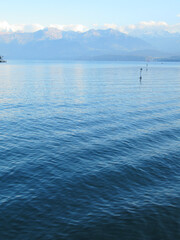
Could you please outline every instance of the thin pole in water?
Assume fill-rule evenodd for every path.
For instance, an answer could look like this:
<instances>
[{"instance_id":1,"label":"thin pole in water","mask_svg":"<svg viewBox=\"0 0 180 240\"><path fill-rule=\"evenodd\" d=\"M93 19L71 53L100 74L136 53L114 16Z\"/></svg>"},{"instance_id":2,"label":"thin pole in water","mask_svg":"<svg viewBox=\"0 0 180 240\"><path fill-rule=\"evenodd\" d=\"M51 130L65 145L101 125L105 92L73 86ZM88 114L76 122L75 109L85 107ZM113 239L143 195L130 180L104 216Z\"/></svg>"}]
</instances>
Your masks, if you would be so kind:
<instances>
[{"instance_id":1,"label":"thin pole in water","mask_svg":"<svg viewBox=\"0 0 180 240\"><path fill-rule=\"evenodd\" d=\"M140 68L140 82L142 79L142 70L144 69Z\"/></svg>"}]
</instances>

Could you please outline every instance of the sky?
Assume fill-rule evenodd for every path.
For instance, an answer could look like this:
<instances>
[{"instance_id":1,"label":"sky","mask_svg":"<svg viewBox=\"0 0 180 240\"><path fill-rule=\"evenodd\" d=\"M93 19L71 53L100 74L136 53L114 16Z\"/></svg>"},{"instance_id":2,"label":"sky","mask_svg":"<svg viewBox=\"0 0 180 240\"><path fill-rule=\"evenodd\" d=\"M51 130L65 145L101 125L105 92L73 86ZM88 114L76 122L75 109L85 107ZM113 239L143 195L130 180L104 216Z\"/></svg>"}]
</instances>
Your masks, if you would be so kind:
<instances>
[{"instance_id":1,"label":"sky","mask_svg":"<svg viewBox=\"0 0 180 240\"><path fill-rule=\"evenodd\" d=\"M21 0L0 0L0 7L1 11L0 18L0 31L2 25L8 25L16 27L22 25L27 25L26 31L28 31L28 26L32 25L40 28L45 26L64 25L77 25L83 29L82 25L87 27L98 26L102 26L105 24L124 26L142 23L140 22L166 23L169 25L175 25L180 23L180 0L151 0L147 1L143 0L33 0L29 1Z\"/></svg>"}]
</instances>

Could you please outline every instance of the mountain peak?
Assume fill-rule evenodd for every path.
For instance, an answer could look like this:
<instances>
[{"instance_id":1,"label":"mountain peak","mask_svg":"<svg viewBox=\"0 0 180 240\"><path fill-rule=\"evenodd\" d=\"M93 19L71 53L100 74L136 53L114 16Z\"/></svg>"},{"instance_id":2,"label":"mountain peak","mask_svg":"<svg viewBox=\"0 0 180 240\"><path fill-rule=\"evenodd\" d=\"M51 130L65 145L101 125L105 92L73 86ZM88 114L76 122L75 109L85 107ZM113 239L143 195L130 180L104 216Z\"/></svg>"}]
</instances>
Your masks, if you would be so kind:
<instances>
[{"instance_id":1,"label":"mountain peak","mask_svg":"<svg viewBox=\"0 0 180 240\"><path fill-rule=\"evenodd\" d=\"M43 32L44 32L44 38L46 38L52 40L53 38L53 40L57 39L61 39L62 37L62 31L56 28L50 27L49 28L45 28Z\"/></svg>"}]
</instances>

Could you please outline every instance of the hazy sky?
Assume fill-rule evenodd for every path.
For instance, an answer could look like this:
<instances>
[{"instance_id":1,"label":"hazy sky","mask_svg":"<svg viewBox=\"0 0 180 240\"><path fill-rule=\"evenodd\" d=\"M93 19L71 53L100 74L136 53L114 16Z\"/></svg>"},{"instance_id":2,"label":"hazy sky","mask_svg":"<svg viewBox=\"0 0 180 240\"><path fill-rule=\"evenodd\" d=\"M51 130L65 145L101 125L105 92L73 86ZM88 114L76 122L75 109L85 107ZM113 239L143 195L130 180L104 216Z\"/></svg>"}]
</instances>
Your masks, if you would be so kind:
<instances>
[{"instance_id":1,"label":"hazy sky","mask_svg":"<svg viewBox=\"0 0 180 240\"><path fill-rule=\"evenodd\" d=\"M0 21L6 21L11 24L32 24L36 23L44 25L53 24L82 24L87 25L96 24L101 25L107 23L123 25L132 24L142 21L164 21L170 24L175 24L180 22L180 17L176 16L180 14L180 0L148 0L150 1L142 0L28 0L0 0L0 8L1 12L0 17Z\"/></svg>"}]
</instances>

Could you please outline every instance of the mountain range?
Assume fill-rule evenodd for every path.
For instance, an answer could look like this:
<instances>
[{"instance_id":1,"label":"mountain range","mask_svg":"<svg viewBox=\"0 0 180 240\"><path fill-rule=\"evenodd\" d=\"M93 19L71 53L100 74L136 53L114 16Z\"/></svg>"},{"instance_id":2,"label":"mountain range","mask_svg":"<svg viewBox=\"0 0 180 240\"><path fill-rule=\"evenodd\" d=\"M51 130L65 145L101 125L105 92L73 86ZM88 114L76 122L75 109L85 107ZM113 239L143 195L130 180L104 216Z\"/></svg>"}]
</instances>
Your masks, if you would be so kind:
<instances>
[{"instance_id":1,"label":"mountain range","mask_svg":"<svg viewBox=\"0 0 180 240\"><path fill-rule=\"evenodd\" d=\"M95 30L93 29L86 32L62 31L55 28L48 28L32 33L11 32L9 33L0 32L0 54L5 56L6 59L51 59L74 60L144 60L151 59L155 60L162 59L177 59L180 55L180 34L176 33L172 34L168 32L163 32L155 34L143 34L138 36L134 36L120 32L120 31L111 29L103 30Z\"/></svg>"}]
</instances>

